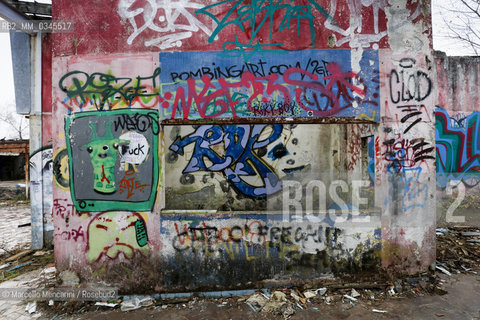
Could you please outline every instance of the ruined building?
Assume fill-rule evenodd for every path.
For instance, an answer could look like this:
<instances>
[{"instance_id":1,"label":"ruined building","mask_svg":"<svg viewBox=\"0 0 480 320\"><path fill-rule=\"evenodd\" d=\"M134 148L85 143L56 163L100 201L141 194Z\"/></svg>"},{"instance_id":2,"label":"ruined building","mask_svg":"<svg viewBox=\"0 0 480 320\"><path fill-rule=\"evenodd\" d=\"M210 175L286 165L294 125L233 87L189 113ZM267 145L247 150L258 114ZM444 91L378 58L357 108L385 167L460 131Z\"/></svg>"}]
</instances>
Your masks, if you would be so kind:
<instances>
[{"instance_id":1,"label":"ruined building","mask_svg":"<svg viewBox=\"0 0 480 320\"><path fill-rule=\"evenodd\" d=\"M466 128L477 124L466 119L465 127L451 127L448 99L443 97L443 109L438 109L437 67L441 65L433 56L430 0L367 1L316 0L268 2L252 1L149 1L107 0L95 4L62 0L53 2L52 20L64 22L68 32L17 35L11 43L28 47L32 85L30 109L32 148L50 155L52 170L32 175L33 246L42 247L53 237L57 271L75 271L84 282L104 281L127 291L175 291L234 288L265 283L357 274L364 272L415 273L427 270L435 260L435 238L438 153L450 157L456 150L435 148L435 140L465 139ZM472 170L476 156L467 164L456 164L448 159L444 183L453 177L448 173ZM436 134L435 124L442 119L449 136Z\"/></svg>"}]
</instances>

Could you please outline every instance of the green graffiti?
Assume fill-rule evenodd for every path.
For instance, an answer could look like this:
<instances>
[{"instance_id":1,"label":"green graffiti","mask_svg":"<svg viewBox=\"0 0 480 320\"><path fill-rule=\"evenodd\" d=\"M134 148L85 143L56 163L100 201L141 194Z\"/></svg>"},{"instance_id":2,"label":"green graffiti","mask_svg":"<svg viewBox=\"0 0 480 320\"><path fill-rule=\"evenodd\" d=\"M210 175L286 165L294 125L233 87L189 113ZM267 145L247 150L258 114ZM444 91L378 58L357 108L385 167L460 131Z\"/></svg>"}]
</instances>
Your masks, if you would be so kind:
<instances>
[{"instance_id":1,"label":"green graffiti","mask_svg":"<svg viewBox=\"0 0 480 320\"><path fill-rule=\"evenodd\" d=\"M91 141L83 147L89 153L93 167L94 181L94 190L99 193L109 194L116 191L115 182L115 165L119 148L121 144L127 144L128 140L115 139L111 131L111 127L112 121L106 122L105 134L102 138L97 135L96 127L96 123L90 123L89 125L91 129Z\"/></svg>"},{"instance_id":2,"label":"green graffiti","mask_svg":"<svg viewBox=\"0 0 480 320\"><path fill-rule=\"evenodd\" d=\"M65 119L66 150L69 155L65 157L68 167L68 182L73 203L77 211L82 212L122 210L148 211L152 209L155 201L157 189L159 168L158 149L160 126L158 122L158 111L146 109L122 109L118 110L95 112L81 112L68 115ZM136 189L121 183L127 179L134 179ZM141 244L146 240L139 239ZM135 160L142 157L141 161ZM135 170L131 168L134 164Z\"/></svg>"},{"instance_id":3,"label":"green graffiti","mask_svg":"<svg viewBox=\"0 0 480 320\"><path fill-rule=\"evenodd\" d=\"M147 245L148 240L148 236L146 230L145 224L143 220L138 220L135 222L135 226L136 238L137 242L140 247L145 247L143 246Z\"/></svg>"}]
</instances>

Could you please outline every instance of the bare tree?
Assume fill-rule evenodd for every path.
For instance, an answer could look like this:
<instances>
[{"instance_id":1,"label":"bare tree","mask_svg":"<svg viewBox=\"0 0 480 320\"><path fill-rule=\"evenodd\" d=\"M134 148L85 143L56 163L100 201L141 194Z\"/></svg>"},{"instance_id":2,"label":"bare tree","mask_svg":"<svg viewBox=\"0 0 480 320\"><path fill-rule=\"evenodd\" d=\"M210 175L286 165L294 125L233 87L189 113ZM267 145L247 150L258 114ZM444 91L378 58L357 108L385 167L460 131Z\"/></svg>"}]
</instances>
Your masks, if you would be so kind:
<instances>
[{"instance_id":1,"label":"bare tree","mask_svg":"<svg viewBox=\"0 0 480 320\"><path fill-rule=\"evenodd\" d=\"M442 17L445 29L440 32L440 36L456 40L461 43L466 47L470 48L475 55L480 55L480 0L449 0L447 1L441 1L440 6L443 12Z\"/></svg>"},{"instance_id":2,"label":"bare tree","mask_svg":"<svg viewBox=\"0 0 480 320\"><path fill-rule=\"evenodd\" d=\"M19 115L14 112L15 108L12 110L11 106L4 109L6 110L0 112L0 126L5 128L4 132L6 131L10 133L14 133L13 135L11 134L8 136L14 139L24 139L27 135L28 137L29 121L23 116Z\"/></svg>"}]
</instances>

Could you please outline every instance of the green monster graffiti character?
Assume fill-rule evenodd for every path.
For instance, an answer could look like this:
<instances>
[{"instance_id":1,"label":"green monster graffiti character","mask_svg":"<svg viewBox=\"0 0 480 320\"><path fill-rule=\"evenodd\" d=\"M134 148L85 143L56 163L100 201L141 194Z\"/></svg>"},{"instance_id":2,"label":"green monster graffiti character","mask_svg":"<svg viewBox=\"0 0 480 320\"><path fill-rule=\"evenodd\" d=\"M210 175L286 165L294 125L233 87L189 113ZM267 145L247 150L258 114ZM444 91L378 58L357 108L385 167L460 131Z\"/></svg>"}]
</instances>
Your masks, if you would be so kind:
<instances>
[{"instance_id":1,"label":"green monster graffiti character","mask_svg":"<svg viewBox=\"0 0 480 320\"><path fill-rule=\"evenodd\" d=\"M89 154L93 166L94 180L94 185L93 187L96 192L104 194L110 194L116 192L115 181L115 165L117 158L117 153L121 145L130 142L126 140L115 139L111 131L111 127L112 121L107 121L105 128L105 133L103 137L98 137L95 123L90 123L89 125L91 129L91 141L87 144L83 146Z\"/></svg>"}]
</instances>

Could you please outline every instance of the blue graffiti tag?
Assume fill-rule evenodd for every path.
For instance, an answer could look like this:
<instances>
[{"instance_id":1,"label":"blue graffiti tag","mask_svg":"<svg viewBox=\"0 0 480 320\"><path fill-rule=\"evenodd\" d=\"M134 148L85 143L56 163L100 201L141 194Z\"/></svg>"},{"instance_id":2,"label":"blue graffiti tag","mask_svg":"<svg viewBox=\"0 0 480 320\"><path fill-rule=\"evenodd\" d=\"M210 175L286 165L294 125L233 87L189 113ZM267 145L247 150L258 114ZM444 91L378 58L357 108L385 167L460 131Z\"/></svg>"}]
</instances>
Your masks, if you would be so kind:
<instances>
[{"instance_id":1,"label":"blue graffiti tag","mask_svg":"<svg viewBox=\"0 0 480 320\"><path fill-rule=\"evenodd\" d=\"M177 138L169 149L184 156L184 147L194 142L195 144L192 156L183 173L188 173L202 171L221 172L236 189L243 194L250 197L261 198L281 190L282 186L279 178L272 167L261 159L256 150L267 146L279 138L283 129L282 125L276 124L271 126L265 125L202 125L192 133L182 138ZM263 183L262 186L251 185L242 179L243 177L259 175ZM267 138L259 140L266 127L271 127L272 131ZM207 165L205 159L209 160Z\"/></svg>"},{"instance_id":2,"label":"blue graffiti tag","mask_svg":"<svg viewBox=\"0 0 480 320\"><path fill-rule=\"evenodd\" d=\"M385 200L385 205L386 205L398 197L404 212L414 208L424 208L428 195L428 185L420 182L422 167L406 168L405 163L405 151L401 150L399 153L400 159L397 159L390 164L387 168L387 172L391 175L391 182L388 195ZM401 194L401 198L397 196Z\"/></svg>"},{"instance_id":3,"label":"blue graffiti tag","mask_svg":"<svg viewBox=\"0 0 480 320\"><path fill-rule=\"evenodd\" d=\"M368 136L368 170L370 178L372 182L375 182L375 151L374 140L374 136L370 136L369 138Z\"/></svg>"},{"instance_id":4,"label":"blue graffiti tag","mask_svg":"<svg viewBox=\"0 0 480 320\"><path fill-rule=\"evenodd\" d=\"M468 115L451 115L444 109L437 107L435 111L436 122L435 126L436 130L436 159L437 187L445 188L450 180L457 181L462 180L466 187L473 187L479 184L480 178L480 113L476 112Z\"/></svg>"}]
</instances>

